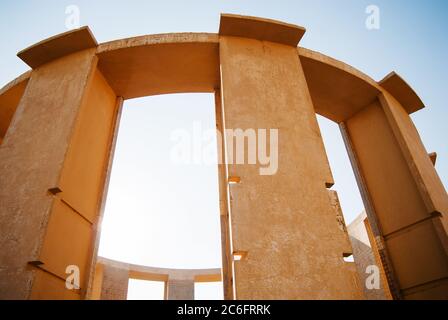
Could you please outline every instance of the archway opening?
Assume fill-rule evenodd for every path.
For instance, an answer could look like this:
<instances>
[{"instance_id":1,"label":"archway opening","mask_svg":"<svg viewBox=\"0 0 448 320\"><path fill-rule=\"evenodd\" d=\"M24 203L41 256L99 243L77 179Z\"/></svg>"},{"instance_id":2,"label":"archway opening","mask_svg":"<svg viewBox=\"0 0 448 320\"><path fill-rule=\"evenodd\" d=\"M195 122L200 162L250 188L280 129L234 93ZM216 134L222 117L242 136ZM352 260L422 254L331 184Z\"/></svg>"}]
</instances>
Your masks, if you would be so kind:
<instances>
[{"instance_id":1,"label":"archway opening","mask_svg":"<svg viewBox=\"0 0 448 320\"><path fill-rule=\"evenodd\" d=\"M214 99L213 94L193 93L152 96L124 101L110 178L110 180L101 232L99 255L107 258L138 265L162 268L191 269L221 268L221 241L218 182L216 129ZM133 280L130 284L133 296L144 297L145 285ZM215 289L222 290L222 286Z\"/></svg>"}]
</instances>

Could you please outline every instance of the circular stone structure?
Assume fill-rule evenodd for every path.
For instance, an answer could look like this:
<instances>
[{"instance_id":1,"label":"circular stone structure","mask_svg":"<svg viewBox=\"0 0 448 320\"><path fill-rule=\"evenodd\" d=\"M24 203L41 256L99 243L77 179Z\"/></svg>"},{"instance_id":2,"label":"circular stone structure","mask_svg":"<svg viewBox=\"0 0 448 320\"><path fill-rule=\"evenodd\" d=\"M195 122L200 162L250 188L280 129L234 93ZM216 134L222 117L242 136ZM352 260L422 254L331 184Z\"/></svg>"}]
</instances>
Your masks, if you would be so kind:
<instances>
[{"instance_id":1,"label":"circular stone structure","mask_svg":"<svg viewBox=\"0 0 448 320\"><path fill-rule=\"evenodd\" d=\"M305 28L268 19L222 14L218 34L192 33L150 35L98 44L87 26L42 41L17 54L32 69L0 90L0 242L1 246L0 299L92 299L99 232L122 104L127 99L153 95L186 92L211 92L215 94L217 128L221 131L229 129L278 129L278 145L267 141L267 149L278 148L278 170L272 175L259 175L259 165L235 164L228 140L220 146L219 177L222 250L222 275L225 299L363 299L354 264L343 260L353 253L336 194L337 182L333 180L316 118L319 114L337 123L340 127L364 202L379 261L394 299L448 299L448 196L409 115L423 108L424 104L410 86L394 72L377 82L349 65L299 46ZM75 265L79 268L80 289L66 288L66 267Z\"/></svg>"},{"instance_id":2,"label":"circular stone structure","mask_svg":"<svg viewBox=\"0 0 448 320\"><path fill-rule=\"evenodd\" d=\"M162 268L138 265L123 262L109 259L102 257L98 257L97 261L92 289L91 299L96 300L127 300L129 279L133 279L149 281L155 281L164 283L163 300L194 300L195 283L209 283L222 281L220 268L216 269L180 269Z\"/></svg>"}]
</instances>

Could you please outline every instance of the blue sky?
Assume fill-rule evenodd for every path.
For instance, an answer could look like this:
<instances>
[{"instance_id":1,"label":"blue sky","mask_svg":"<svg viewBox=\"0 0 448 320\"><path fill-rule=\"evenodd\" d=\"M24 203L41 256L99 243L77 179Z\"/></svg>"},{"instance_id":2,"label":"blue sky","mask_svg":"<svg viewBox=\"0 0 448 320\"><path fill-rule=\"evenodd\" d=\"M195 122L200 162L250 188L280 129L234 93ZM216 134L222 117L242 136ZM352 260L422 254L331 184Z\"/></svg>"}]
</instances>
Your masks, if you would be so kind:
<instances>
[{"instance_id":1,"label":"blue sky","mask_svg":"<svg viewBox=\"0 0 448 320\"><path fill-rule=\"evenodd\" d=\"M15 54L26 47L50 36L67 31L65 10L68 5L77 5L80 10L80 25L89 25L99 42L147 34L174 32L218 32L220 13L235 13L276 19L303 26L308 29L300 45L326 54L356 67L376 80L380 80L392 70L400 74L416 91L428 107L412 115L428 152L436 151L439 155L437 169L445 185L448 186L448 149L446 144L448 112L445 95L448 88L448 42L446 36L448 29L448 1L384 0L365 0L239 1L98 1L1 1L0 6L0 87L29 69ZM181 128L189 129L194 121L200 121L205 127L213 126L213 100L211 95L171 95L126 101L113 171L103 234L102 253L110 257L137 263L167 266L207 268L219 266L219 223L217 219L216 168L195 166L182 170L166 164L168 150L163 148L164 142L169 141L170 130ZM334 189L338 190L347 222L351 221L363 208L337 127L328 121L319 119L336 182ZM366 7L373 4L380 8L380 30L369 30L365 27ZM177 241L168 241L162 229L173 224L177 225L171 232L178 235ZM132 219L125 220L122 207L132 202ZM148 145L160 147L157 156L146 151ZM199 233L187 232L199 224L206 231ZM141 173L139 166L159 168ZM125 235L117 235L119 228L127 230ZM135 141L136 134L143 138ZM164 219L169 213L171 221ZM181 194L186 188L189 194Z\"/></svg>"}]
</instances>

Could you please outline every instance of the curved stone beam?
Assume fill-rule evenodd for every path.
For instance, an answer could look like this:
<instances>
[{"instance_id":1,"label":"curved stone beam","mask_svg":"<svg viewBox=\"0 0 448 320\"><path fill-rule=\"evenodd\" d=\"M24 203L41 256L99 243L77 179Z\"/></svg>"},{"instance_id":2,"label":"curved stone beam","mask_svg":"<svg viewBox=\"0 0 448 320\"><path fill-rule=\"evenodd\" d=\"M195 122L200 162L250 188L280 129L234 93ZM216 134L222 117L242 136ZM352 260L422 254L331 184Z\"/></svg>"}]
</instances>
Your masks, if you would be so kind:
<instances>
[{"instance_id":1,"label":"curved stone beam","mask_svg":"<svg viewBox=\"0 0 448 320\"><path fill-rule=\"evenodd\" d=\"M424 104L419 97L407 82L403 78L393 71L387 75L384 79L378 83L391 94L406 110L410 114L424 108Z\"/></svg>"},{"instance_id":2,"label":"curved stone beam","mask_svg":"<svg viewBox=\"0 0 448 320\"><path fill-rule=\"evenodd\" d=\"M31 75L32 70L28 70L13 80L9 82L1 88L0 89L0 97L1 97L6 94L7 94L8 91L13 89L15 87L28 81Z\"/></svg>"},{"instance_id":3,"label":"curved stone beam","mask_svg":"<svg viewBox=\"0 0 448 320\"><path fill-rule=\"evenodd\" d=\"M197 33L174 33L170 34L151 35L114 41L102 44L98 47L97 54L99 58L99 68L111 86L117 94L125 99L161 94L193 92L213 92L220 87L219 66L219 38L217 34Z\"/></svg>"},{"instance_id":4,"label":"curved stone beam","mask_svg":"<svg viewBox=\"0 0 448 320\"><path fill-rule=\"evenodd\" d=\"M202 269L185 269L163 268L139 265L127 263L102 257L99 257L97 262L98 264L109 265L119 269L128 270L130 278L137 279L155 281L167 281L168 279L185 280L193 280L196 282L218 282L222 280L220 268Z\"/></svg>"},{"instance_id":5,"label":"curved stone beam","mask_svg":"<svg viewBox=\"0 0 448 320\"><path fill-rule=\"evenodd\" d=\"M102 257L98 257L95 269L95 275L93 281L92 293L88 298L95 300L126 300L127 296L129 279L135 279L151 281L159 281L165 283L164 294L164 298L170 300L194 300L195 283L200 282L218 282L222 280L221 273L221 269L183 269L161 268L131 264Z\"/></svg>"},{"instance_id":6,"label":"curved stone beam","mask_svg":"<svg viewBox=\"0 0 448 320\"><path fill-rule=\"evenodd\" d=\"M296 46L305 32L304 28L267 19L223 14L221 18L220 33L174 33L142 36L112 41L98 45L89 28L85 27L63 33L42 41L18 53L19 57L33 69L58 58L84 49L97 47L98 67L118 96L128 99L159 94L194 92L212 92L220 87L219 63L219 36L238 36ZM338 123L342 122L376 99L381 92L387 91L401 103L408 113L412 113L423 108L424 104L415 92L403 79L393 72L378 83L360 71L347 64L317 52L299 47L298 50L316 112Z\"/></svg>"},{"instance_id":7,"label":"curved stone beam","mask_svg":"<svg viewBox=\"0 0 448 320\"><path fill-rule=\"evenodd\" d=\"M0 145L3 140L10 123L19 103L28 82L32 71L27 71L0 89Z\"/></svg>"},{"instance_id":8,"label":"curved stone beam","mask_svg":"<svg viewBox=\"0 0 448 320\"><path fill-rule=\"evenodd\" d=\"M378 83L367 75L353 67L345 63L317 52L303 48L298 48L299 54L315 109L317 113L329 119L339 123L349 118L365 107L372 103L377 98L379 94L387 91L398 100L409 114L424 108L424 104L412 88L400 77L394 71Z\"/></svg>"}]
</instances>

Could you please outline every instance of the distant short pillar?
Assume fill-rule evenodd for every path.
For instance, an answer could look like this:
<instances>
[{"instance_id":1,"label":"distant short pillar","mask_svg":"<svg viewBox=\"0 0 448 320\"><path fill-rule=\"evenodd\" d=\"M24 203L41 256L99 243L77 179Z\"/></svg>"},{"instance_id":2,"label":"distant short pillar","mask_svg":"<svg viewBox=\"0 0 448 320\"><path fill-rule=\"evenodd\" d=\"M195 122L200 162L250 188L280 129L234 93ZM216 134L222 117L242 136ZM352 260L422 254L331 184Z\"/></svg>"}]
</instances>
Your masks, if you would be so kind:
<instances>
[{"instance_id":1,"label":"distant short pillar","mask_svg":"<svg viewBox=\"0 0 448 320\"><path fill-rule=\"evenodd\" d=\"M101 292L101 300L127 300L128 285L129 279L129 274L128 270L107 265L104 265Z\"/></svg>"},{"instance_id":2,"label":"distant short pillar","mask_svg":"<svg viewBox=\"0 0 448 320\"><path fill-rule=\"evenodd\" d=\"M194 281L193 279L189 280L185 280L169 279L167 283L167 300L194 300Z\"/></svg>"},{"instance_id":3,"label":"distant short pillar","mask_svg":"<svg viewBox=\"0 0 448 320\"><path fill-rule=\"evenodd\" d=\"M233 280L234 298L238 300L313 299L358 299L360 295L350 265L343 260L343 255L352 251L346 232L341 226L335 206L334 194L329 196L328 188L334 183L302 66L297 54L297 41L289 45L279 42L273 42L255 35L251 38L238 37L224 31L234 28L231 22L222 21L219 43L221 70L221 97L226 136L226 157L228 179L231 245L231 253L244 252L244 258L233 263ZM258 143L263 139L266 148L276 161L270 162L269 167L253 165L244 159L240 162L234 155L234 137L227 133L241 131L255 139L258 131ZM270 34L282 34L280 25L270 24ZM249 143L243 143L242 154L245 158L250 152ZM298 40L304 31L299 27L294 27L293 32ZM246 29L256 30L255 22ZM234 24L243 23L234 17Z\"/></svg>"}]
</instances>

